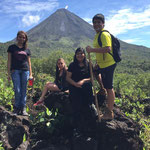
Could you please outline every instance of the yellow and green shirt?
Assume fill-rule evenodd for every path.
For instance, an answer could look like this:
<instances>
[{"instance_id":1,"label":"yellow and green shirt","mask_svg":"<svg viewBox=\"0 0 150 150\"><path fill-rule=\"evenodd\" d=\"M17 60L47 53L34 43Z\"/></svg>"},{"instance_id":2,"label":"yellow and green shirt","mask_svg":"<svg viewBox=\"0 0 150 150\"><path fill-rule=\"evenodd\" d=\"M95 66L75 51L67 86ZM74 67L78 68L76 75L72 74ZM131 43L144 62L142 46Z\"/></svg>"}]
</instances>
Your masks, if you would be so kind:
<instances>
[{"instance_id":1,"label":"yellow and green shirt","mask_svg":"<svg viewBox=\"0 0 150 150\"><path fill-rule=\"evenodd\" d=\"M115 62L112 56L108 53L96 53L96 57L97 63L98 64L100 68L105 68L114 64L115 64ZM102 32L101 37L102 47L107 47L107 46L111 47L111 51L110 51L112 54L112 42L111 35L107 32ZM98 43L98 37L100 33L97 33L95 36L93 43L94 48L100 48L100 45Z\"/></svg>"}]
</instances>

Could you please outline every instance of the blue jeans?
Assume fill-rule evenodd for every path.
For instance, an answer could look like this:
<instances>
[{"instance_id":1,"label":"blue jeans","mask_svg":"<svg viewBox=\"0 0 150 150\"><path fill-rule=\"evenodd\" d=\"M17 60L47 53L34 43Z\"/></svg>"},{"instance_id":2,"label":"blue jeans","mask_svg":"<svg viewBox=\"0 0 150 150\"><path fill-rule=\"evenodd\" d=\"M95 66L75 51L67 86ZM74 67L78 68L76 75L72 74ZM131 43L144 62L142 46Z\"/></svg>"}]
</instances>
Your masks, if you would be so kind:
<instances>
[{"instance_id":1,"label":"blue jeans","mask_svg":"<svg viewBox=\"0 0 150 150\"><path fill-rule=\"evenodd\" d=\"M25 107L26 103L26 99L27 95L26 94L27 88L27 84L29 77L29 71L17 70L13 70L11 74L12 79L15 93L15 104L14 104L16 108L20 109L24 107Z\"/></svg>"}]
</instances>

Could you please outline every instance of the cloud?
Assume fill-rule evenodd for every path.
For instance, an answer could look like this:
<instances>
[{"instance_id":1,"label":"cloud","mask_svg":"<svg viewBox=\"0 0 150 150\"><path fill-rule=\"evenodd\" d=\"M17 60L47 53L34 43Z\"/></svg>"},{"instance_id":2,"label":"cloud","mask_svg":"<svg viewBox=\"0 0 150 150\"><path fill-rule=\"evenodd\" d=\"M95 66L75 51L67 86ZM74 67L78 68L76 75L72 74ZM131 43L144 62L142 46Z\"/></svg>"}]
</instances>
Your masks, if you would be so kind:
<instances>
[{"instance_id":1,"label":"cloud","mask_svg":"<svg viewBox=\"0 0 150 150\"><path fill-rule=\"evenodd\" d=\"M37 24L39 22L40 18L38 15L34 16L28 14L26 15L22 18L23 26L30 26L34 24Z\"/></svg>"},{"instance_id":2,"label":"cloud","mask_svg":"<svg viewBox=\"0 0 150 150\"><path fill-rule=\"evenodd\" d=\"M129 9L122 9L117 11L113 11L109 14L113 14L106 17L105 25L105 29L109 30L112 34L117 35L128 32L130 30L143 28L142 27L150 26L150 5L143 10L144 11L139 11L135 12L135 10ZM92 24L92 19L90 18L82 18L86 21L91 24Z\"/></svg>"},{"instance_id":3,"label":"cloud","mask_svg":"<svg viewBox=\"0 0 150 150\"><path fill-rule=\"evenodd\" d=\"M48 1L38 0L39 1L35 0L4 0L1 2L0 9L0 13L6 16L4 17L7 18L11 18L9 19L16 18L17 18L23 22L19 23L22 26L29 26L38 23L42 16L45 12L45 11L49 12L51 11L59 5L58 0L46 0Z\"/></svg>"},{"instance_id":4,"label":"cloud","mask_svg":"<svg viewBox=\"0 0 150 150\"><path fill-rule=\"evenodd\" d=\"M134 10L128 9L124 9L120 10L115 14L107 17L106 24L106 28L112 33L116 35L127 32L128 31L134 29L138 29L143 27L148 26L150 25L150 6L148 6L144 11L134 12L132 11Z\"/></svg>"},{"instance_id":5,"label":"cloud","mask_svg":"<svg viewBox=\"0 0 150 150\"><path fill-rule=\"evenodd\" d=\"M14 1L10 0L5 0L3 1L2 2L0 8L0 12L2 12L6 14L11 14L11 13L15 15L16 14L25 13L23 12L28 12L45 11L43 10L47 11L50 11L57 7L58 7L59 4L57 0L50 0L46 1L38 0L40 1L32 0L12 0Z\"/></svg>"},{"instance_id":6,"label":"cloud","mask_svg":"<svg viewBox=\"0 0 150 150\"><path fill-rule=\"evenodd\" d=\"M84 20L92 25L92 19L90 18L83 18L83 20Z\"/></svg>"},{"instance_id":7,"label":"cloud","mask_svg":"<svg viewBox=\"0 0 150 150\"><path fill-rule=\"evenodd\" d=\"M135 43L141 41L139 38L134 38L136 39L125 39L127 40L122 39L122 41L129 43Z\"/></svg>"},{"instance_id":8,"label":"cloud","mask_svg":"<svg viewBox=\"0 0 150 150\"><path fill-rule=\"evenodd\" d=\"M66 4L65 9L68 9L68 5L67 6Z\"/></svg>"}]
</instances>

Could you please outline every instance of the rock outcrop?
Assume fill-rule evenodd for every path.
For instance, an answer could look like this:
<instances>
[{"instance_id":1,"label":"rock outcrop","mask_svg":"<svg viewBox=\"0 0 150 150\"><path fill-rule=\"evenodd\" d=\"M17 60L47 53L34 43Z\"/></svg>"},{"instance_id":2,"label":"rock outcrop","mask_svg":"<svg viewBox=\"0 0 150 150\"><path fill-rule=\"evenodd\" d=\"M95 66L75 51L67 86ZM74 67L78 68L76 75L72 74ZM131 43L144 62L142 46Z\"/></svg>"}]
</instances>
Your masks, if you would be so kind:
<instances>
[{"instance_id":1,"label":"rock outcrop","mask_svg":"<svg viewBox=\"0 0 150 150\"><path fill-rule=\"evenodd\" d=\"M7 111L2 107L0 107L0 128L1 126L0 135L0 139L4 144L5 150L9 149L28 150L32 149L35 150L143 150L143 143L139 137L139 133L140 129L139 125L131 119L127 118L116 105L114 109L115 117L113 120L109 121L94 122L94 121L84 114L83 115L82 120L79 120L81 127L80 131L76 130L72 127L71 116L72 111L69 99L68 93L55 92L48 95L45 100L45 104L49 109L53 109L58 108L61 117L66 117L63 124L59 124L56 128L61 128L61 132L58 130L52 134L47 132L46 127L41 129L39 125L30 127L32 128L29 134L30 122L26 117L18 116L13 115L12 113ZM26 141L23 141L24 134L26 137Z\"/></svg>"},{"instance_id":2,"label":"rock outcrop","mask_svg":"<svg viewBox=\"0 0 150 150\"><path fill-rule=\"evenodd\" d=\"M6 150L10 150L17 149L17 150L30 149L29 136L30 136L29 129L30 123L27 117L21 116L17 116L10 112L5 109L4 107L0 106L0 138L4 145L3 146Z\"/></svg>"}]
</instances>

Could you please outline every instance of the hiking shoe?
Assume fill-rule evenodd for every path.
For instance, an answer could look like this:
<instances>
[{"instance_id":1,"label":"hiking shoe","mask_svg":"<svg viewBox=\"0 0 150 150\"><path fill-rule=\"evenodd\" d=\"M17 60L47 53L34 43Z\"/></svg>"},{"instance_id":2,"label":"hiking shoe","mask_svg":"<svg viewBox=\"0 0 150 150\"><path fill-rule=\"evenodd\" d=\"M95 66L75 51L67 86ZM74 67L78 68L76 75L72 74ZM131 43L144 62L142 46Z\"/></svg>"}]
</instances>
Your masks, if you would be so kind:
<instances>
[{"instance_id":1,"label":"hiking shoe","mask_svg":"<svg viewBox=\"0 0 150 150\"><path fill-rule=\"evenodd\" d=\"M26 116L30 115L26 112L26 108L25 107L21 109L20 114L21 115Z\"/></svg>"},{"instance_id":2,"label":"hiking shoe","mask_svg":"<svg viewBox=\"0 0 150 150\"><path fill-rule=\"evenodd\" d=\"M38 101L32 106L36 106L41 105L45 102L43 101Z\"/></svg>"},{"instance_id":3,"label":"hiking shoe","mask_svg":"<svg viewBox=\"0 0 150 150\"><path fill-rule=\"evenodd\" d=\"M19 115L19 113L20 109L15 107L14 106L13 114L15 115Z\"/></svg>"},{"instance_id":4,"label":"hiking shoe","mask_svg":"<svg viewBox=\"0 0 150 150\"><path fill-rule=\"evenodd\" d=\"M102 120L110 120L114 119L114 115L113 111L110 111L107 107L105 111L106 112L103 112L105 113L100 116Z\"/></svg>"},{"instance_id":5,"label":"hiking shoe","mask_svg":"<svg viewBox=\"0 0 150 150\"><path fill-rule=\"evenodd\" d=\"M22 114L24 116L29 116L29 114L25 111L23 111Z\"/></svg>"}]
</instances>

